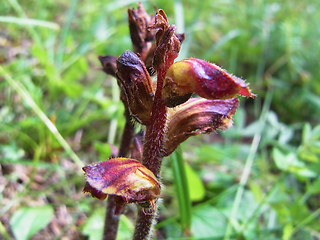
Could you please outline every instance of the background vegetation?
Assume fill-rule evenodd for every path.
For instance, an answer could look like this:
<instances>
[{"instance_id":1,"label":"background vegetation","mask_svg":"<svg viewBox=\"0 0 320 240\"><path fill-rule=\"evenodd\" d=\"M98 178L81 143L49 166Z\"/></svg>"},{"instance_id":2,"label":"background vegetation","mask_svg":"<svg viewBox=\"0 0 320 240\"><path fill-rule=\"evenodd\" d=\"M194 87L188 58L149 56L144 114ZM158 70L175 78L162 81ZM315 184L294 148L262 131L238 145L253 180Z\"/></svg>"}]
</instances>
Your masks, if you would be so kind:
<instances>
[{"instance_id":1,"label":"background vegetation","mask_svg":"<svg viewBox=\"0 0 320 240\"><path fill-rule=\"evenodd\" d=\"M247 79L253 92L258 94L257 99L241 99L241 105L236 114L234 127L224 133L202 136L190 139L181 147L183 154L176 153L165 161L162 173L164 187L160 212L160 220L156 227L157 239L185 239L183 230L190 225L194 239L320 239L320 126L319 122L320 106L320 77L319 58L320 54L319 1L276 0L178 0L174 1L154 0L143 2L151 14L156 6L165 10L171 23L176 24L179 32L185 32L187 36L182 48L181 58L190 57L202 58L222 66L230 72ZM122 104L119 100L119 92L114 80L100 71L97 55L119 55L131 46L128 30L126 8L136 6L135 1L127 0L110 1L90 0L48 0L44 1L26 0L3 0L0 6L0 220L0 239L83 239L101 239L105 203L80 193L85 182L80 166L108 158L114 147L118 145L124 123ZM133 228L135 206L130 206L121 220L119 239L130 239ZM184 173L189 183L188 187L181 179Z\"/></svg>"}]
</instances>

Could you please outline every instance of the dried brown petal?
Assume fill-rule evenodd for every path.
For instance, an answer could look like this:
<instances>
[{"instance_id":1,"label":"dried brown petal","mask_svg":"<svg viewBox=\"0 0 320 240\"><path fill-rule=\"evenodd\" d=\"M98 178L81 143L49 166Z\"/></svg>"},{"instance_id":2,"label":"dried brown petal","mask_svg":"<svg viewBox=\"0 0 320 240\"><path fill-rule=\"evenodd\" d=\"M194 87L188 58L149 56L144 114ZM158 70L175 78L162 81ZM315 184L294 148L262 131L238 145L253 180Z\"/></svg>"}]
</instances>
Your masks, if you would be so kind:
<instances>
[{"instance_id":1,"label":"dried brown petal","mask_svg":"<svg viewBox=\"0 0 320 240\"><path fill-rule=\"evenodd\" d=\"M117 63L117 76L119 85L121 90L124 94L125 98L124 100L125 104L129 109L132 116L139 122L143 124L147 123L150 117L153 102L154 92L151 80L149 75L144 65L144 64L136 54L128 50L127 50L118 58Z\"/></svg>"},{"instance_id":2,"label":"dried brown petal","mask_svg":"<svg viewBox=\"0 0 320 240\"><path fill-rule=\"evenodd\" d=\"M162 92L162 96L168 107L174 107L188 100L192 93L196 93L200 96L207 99L226 99L231 98L238 94L249 97L254 97L255 95L250 92L244 80L230 74L215 64L207 62L203 60L192 58L194 59L185 59L177 62L170 66L166 74L164 85Z\"/></svg>"},{"instance_id":3,"label":"dried brown petal","mask_svg":"<svg viewBox=\"0 0 320 240\"><path fill-rule=\"evenodd\" d=\"M135 159L121 158L114 158L114 159L83 167L85 174L87 183L83 191L93 194L91 195L100 199L104 199L108 194L120 196L128 203L141 203L154 200L160 195L160 184L152 172Z\"/></svg>"},{"instance_id":4,"label":"dried brown petal","mask_svg":"<svg viewBox=\"0 0 320 240\"><path fill-rule=\"evenodd\" d=\"M98 57L100 61L102 66L102 70L107 74L111 75L115 77L116 75L116 65L117 57L113 56L100 56Z\"/></svg>"},{"instance_id":5,"label":"dried brown petal","mask_svg":"<svg viewBox=\"0 0 320 240\"><path fill-rule=\"evenodd\" d=\"M164 68L164 65L169 65L173 63L174 59L178 56L180 49L180 42L178 37L173 33L177 28L173 25L169 26L166 15L163 10L159 9L155 17L155 24L150 28L154 29L158 29L156 36L156 48L154 52L153 66L157 71Z\"/></svg>"},{"instance_id":6,"label":"dried brown petal","mask_svg":"<svg viewBox=\"0 0 320 240\"><path fill-rule=\"evenodd\" d=\"M232 124L232 117L235 112L239 102L237 98L235 98L224 100L209 100L198 98L192 98L187 102L179 106L168 111L168 115L164 145L164 156L168 156L184 141L191 136L197 135L203 133L209 133L213 131L228 129Z\"/></svg>"},{"instance_id":7,"label":"dried brown petal","mask_svg":"<svg viewBox=\"0 0 320 240\"><path fill-rule=\"evenodd\" d=\"M140 2L138 8L139 9L128 9L128 17L130 33L131 38L133 46L134 52L139 54L141 59L144 61L145 58L148 51L151 46L151 41L153 41L155 36L155 30L149 28L149 27L152 23L154 21L154 17L149 16L146 12L142 4Z\"/></svg>"}]
</instances>

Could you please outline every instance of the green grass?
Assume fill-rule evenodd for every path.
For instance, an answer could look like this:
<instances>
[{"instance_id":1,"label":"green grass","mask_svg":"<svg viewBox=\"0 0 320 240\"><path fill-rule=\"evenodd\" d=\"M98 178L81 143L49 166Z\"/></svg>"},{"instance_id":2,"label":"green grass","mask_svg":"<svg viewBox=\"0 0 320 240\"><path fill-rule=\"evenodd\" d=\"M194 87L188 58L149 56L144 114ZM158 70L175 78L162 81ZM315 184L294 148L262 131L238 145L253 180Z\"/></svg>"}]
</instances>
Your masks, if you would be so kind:
<instances>
[{"instance_id":1,"label":"green grass","mask_svg":"<svg viewBox=\"0 0 320 240\"><path fill-rule=\"evenodd\" d=\"M193 137L181 146L183 155L179 154L165 160L162 175L164 187L160 209L160 221L156 228L160 236L170 239L181 239L185 232L180 230L190 226L195 239L320 239L319 215L320 171L320 127L319 123L320 105L320 71L317 63L320 53L320 30L318 26L320 2L316 0L304 1L241 0L221 1L197 1L187 0L173 1L156 0L143 2L150 13L155 5L165 10L171 23L176 23L179 32L183 31L188 35L181 48L181 57L196 57L217 63L236 75L247 79L253 92L258 94L257 99L242 99L235 117L234 127L218 135ZM118 145L124 123L123 110L115 80L101 73L97 55L119 55L131 47L127 23L126 8L135 6L134 1L50 1L30 1L4 0L0 7L0 197L0 234L9 240L16 230L12 220L16 212L34 214L34 206L47 206L54 211L54 215L43 215L58 226L59 231L54 234L47 225L38 233L39 226L31 226L28 232L58 239L64 236L77 236L90 235L92 240L101 233L101 227L94 230L95 222L102 218L97 212L103 212L105 203L92 199L81 192L84 182L80 166L105 159L110 155L112 146L108 144ZM121 223L122 239L127 239L132 229L132 206ZM197 187L189 188L183 176L193 180ZM185 171L178 167L181 162L181 158L187 163ZM61 211L66 221L61 222ZM203 187L205 192L196 191Z\"/></svg>"}]
</instances>

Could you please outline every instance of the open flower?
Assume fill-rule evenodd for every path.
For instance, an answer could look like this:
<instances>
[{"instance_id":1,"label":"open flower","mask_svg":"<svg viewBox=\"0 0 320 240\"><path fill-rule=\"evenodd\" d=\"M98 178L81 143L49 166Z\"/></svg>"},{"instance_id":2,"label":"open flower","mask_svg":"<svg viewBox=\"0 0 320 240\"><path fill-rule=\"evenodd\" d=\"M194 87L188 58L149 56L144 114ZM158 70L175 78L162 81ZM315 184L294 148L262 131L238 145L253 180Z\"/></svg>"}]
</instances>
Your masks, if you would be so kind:
<instances>
[{"instance_id":1,"label":"open flower","mask_svg":"<svg viewBox=\"0 0 320 240\"><path fill-rule=\"evenodd\" d=\"M166 74L164 85L162 91L162 96L168 107L174 107L185 102L190 97L192 93L196 93L200 96L207 99L228 99L233 97L238 94L248 97L254 97L255 95L251 93L246 84L245 81L233 75L226 72L226 71L215 64L204 61L204 60L192 58L193 59L185 59L177 62L171 65Z\"/></svg>"},{"instance_id":2,"label":"open flower","mask_svg":"<svg viewBox=\"0 0 320 240\"><path fill-rule=\"evenodd\" d=\"M237 98L235 98L224 100L210 100L199 98L191 98L189 101L169 110L167 119L166 128L163 151L164 156L168 156L184 141L190 137L200 134L205 134L219 130L224 130L232 126L232 117L236 111L239 102Z\"/></svg>"},{"instance_id":3,"label":"open flower","mask_svg":"<svg viewBox=\"0 0 320 240\"><path fill-rule=\"evenodd\" d=\"M106 161L83 167L86 178L86 185L83 191L90 193L94 197L103 200L109 195L114 195L122 197L126 203L136 203L145 206L147 202L150 202L151 206L153 206L153 202L157 199L160 193L160 184L152 172L135 159L123 158L114 158Z\"/></svg>"}]
</instances>

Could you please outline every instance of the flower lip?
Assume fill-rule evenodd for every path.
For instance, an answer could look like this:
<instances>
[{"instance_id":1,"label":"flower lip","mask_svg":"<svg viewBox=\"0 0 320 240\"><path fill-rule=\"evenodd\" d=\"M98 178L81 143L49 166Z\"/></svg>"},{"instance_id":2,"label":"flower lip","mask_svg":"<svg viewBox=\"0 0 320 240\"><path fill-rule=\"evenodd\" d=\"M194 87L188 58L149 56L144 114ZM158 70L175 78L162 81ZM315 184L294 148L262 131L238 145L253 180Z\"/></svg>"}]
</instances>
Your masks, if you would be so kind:
<instances>
[{"instance_id":1,"label":"flower lip","mask_svg":"<svg viewBox=\"0 0 320 240\"><path fill-rule=\"evenodd\" d=\"M120 196L128 203L136 203L150 201L156 199L160 193L160 184L152 172L135 159L123 158L116 158L83 167L83 172L84 170L87 182L83 192L88 192L99 199L104 199L108 195L115 195Z\"/></svg>"},{"instance_id":2,"label":"flower lip","mask_svg":"<svg viewBox=\"0 0 320 240\"><path fill-rule=\"evenodd\" d=\"M180 144L191 136L192 136L204 133L209 133L218 130L224 130L232 126L232 116L234 115L239 102L237 98L222 100L209 100L201 98L191 98L189 101L169 110L168 113L166 127L165 138L163 152L164 156L170 155Z\"/></svg>"}]
</instances>

